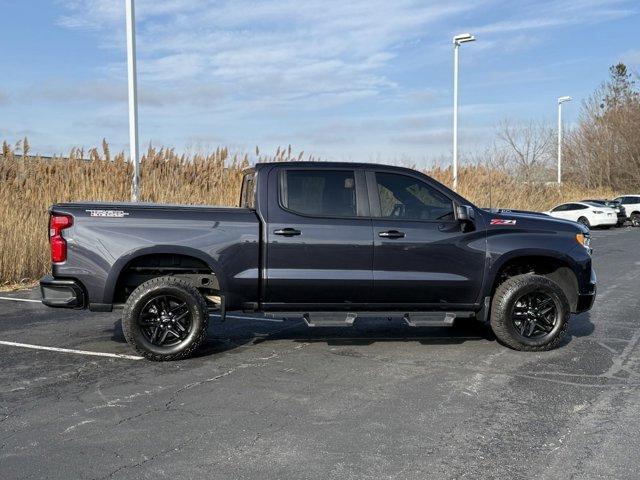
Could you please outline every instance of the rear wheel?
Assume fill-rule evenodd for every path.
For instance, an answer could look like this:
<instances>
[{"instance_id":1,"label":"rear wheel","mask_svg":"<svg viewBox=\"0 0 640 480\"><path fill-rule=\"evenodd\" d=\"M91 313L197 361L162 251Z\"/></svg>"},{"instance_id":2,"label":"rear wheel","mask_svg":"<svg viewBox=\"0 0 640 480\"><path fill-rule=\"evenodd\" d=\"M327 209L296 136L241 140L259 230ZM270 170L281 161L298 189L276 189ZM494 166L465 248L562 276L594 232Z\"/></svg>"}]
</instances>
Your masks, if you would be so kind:
<instances>
[{"instance_id":1,"label":"rear wheel","mask_svg":"<svg viewBox=\"0 0 640 480\"><path fill-rule=\"evenodd\" d=\"M490 323L495 334L502 343L516 350L531 351L541 351L555 348L561 341L567 331L570 312L570 307L566 296L561 288L554 282L546 277L532 274L513 276L508 279L497 288L492 303Z\"/></svg>"},{"instance_id":2,"label":"rear wheel","mask_svg":"<svg viewBox=\"0 0 640 480\"><path fill-rule=\"evenodd\" d=\"M631 216L631 222L632 226L636 227L640 227L640 214L638 213L633 213Z\"/></svg>"},{"instance_id":3,"label":"rear wheel","mask_svg":"<svg viewBox=\"0 0 640 480\"><path fill-rule=\"evenodd\" d=\"M126 302L122 320L124 336L129 344L139 353L149 359L156 361L176 360L188 357L198 348L205 339L208 323L208 314L206 300L192 284L176 277L167 276L152 279L137 287Z\"/></svg>"},{"instance_id":4,"label":"rear wheel","mask_svg":"<svg viewBox=\"0 0 640 480\"><path fill-rule=\"evenodd\" d=\"M591 226L589 220L585 217L580 217L577 222L583 225L588 228Z\"/></svg>"}]
</instances>

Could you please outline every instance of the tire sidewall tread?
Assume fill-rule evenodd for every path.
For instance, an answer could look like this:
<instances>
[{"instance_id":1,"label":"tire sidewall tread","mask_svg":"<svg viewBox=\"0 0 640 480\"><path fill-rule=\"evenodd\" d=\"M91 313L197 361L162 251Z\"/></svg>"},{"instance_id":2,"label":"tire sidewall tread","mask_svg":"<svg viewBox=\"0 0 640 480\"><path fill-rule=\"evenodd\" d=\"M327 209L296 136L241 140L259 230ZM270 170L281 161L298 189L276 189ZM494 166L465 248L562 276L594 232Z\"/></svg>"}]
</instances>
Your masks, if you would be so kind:
<instances>
[{"instance_id":1,"label":"tire sidewall tread","mask_svg":"<svg viewBox=\"0 0 640 480\"><path fill-rule=\"evenodd\" d=\"M563 339L568 328L571 311L568 300L560 286L548 278L540 275L530 274L525 274L508 278L496 290L492 302L490 318L491 327L498 340L505 345L516 350L525 351L544 351L556 348ZM511 314L512 305L522 294L540 289L556 297L560 303L561 313L559 320L561 324L552 337L538 340L532 339L526 343L516 332L512 323Z\"/></svg>"},{"instance_id":2,"label":"tire sidewall tread","mask_svg":"<svg viewBox=\"0 0 640 480\"><path fill-rule=\"evenodd\" d=\"M141 355L150 360L157 361L169 361L183 359L192 355L200 346L206 338L208 323L208 308L206 300L194 285L187 281L173 276L155 277L140 285L134 290L125 303L122 318L122 328L126 341ZM137 317L148 300L154 293L167 293L182 296L188 305L191 315L191 320L195 330L191 335L191 339L183 344L179 344L177 349L166 353L151 350L140 337L142 335L137 324Z\"/></svg>"}]
</instances>

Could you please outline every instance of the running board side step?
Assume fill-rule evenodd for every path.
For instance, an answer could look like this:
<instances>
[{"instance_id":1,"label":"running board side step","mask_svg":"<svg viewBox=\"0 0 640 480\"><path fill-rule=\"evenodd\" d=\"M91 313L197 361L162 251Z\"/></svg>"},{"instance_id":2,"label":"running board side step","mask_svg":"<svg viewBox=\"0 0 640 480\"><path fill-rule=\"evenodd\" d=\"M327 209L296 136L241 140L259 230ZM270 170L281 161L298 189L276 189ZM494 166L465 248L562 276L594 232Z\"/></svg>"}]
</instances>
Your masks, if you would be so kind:
<instances>
[{"instance_id":1,"label":"running board side step","mask_svg":"<svg viewBox=\"0 0 640 480\"><path fill-rule=\"evenodd\" d=\"M386 318L390 320L393 318L400 318L405 321L408 326L413 327L443 327L452 326L456 318L473 318L476 314L470 311L456 312L380 312L376 311L366 312L347 312L342 311L338 312L271 312L267 315L274 318L288 318L295 319L302 318L309 327L352 327L356 319L360 317L379 318Z\"/></svg>"}]
</instances>

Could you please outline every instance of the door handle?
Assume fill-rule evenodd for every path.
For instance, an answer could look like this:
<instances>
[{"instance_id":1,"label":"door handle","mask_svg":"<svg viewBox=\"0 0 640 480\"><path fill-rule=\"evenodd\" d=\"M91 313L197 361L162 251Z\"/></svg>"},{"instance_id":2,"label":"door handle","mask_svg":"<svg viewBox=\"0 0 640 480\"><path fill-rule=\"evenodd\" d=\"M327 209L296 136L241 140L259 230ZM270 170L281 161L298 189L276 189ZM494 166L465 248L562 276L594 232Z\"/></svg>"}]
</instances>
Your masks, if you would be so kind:
<instances>
[{"instance_id":1,"label":"door handle","mask_svg":"<svg viewBox=\"0 0 640 480\"><path fill-rule=\"evenodd\" d=\"M285 228L283 229L279 229L272 232L276 235L289 236L296 236L301 234L301 231L293 228Z\"/></svg>"},{"instance_id":2,"label":"door handle","mask_svg":"<svg viewBox=\"0 0 640 480\"><path fill-rule=\"evenodd\" d=\"M384 231L379 233L378 236L380 237L396 239L397 238L404 238L406 233L395 230L390 230L388 231Z\"/></svg>"}]
</instances>

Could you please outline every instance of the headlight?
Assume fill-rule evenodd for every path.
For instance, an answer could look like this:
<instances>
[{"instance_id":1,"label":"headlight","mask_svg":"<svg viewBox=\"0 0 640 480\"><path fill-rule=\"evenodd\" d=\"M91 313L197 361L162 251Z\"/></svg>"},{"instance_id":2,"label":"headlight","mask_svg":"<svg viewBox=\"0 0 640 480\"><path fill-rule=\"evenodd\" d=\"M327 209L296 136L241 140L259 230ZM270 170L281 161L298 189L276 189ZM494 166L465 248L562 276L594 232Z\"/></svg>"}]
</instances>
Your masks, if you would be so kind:
<instances>
[{"instance_id":1,"label":"headlight","mask_svg":"<svg viewBox=\"0 0 640 480\"><path fill-rule=\"evenodd\" d=\"M578 233L577 235L576 233L576 241L581 245L590 251L591 247L590 246L591 240L590 236L582 233Z\"/></svg>"}]
</instances>

